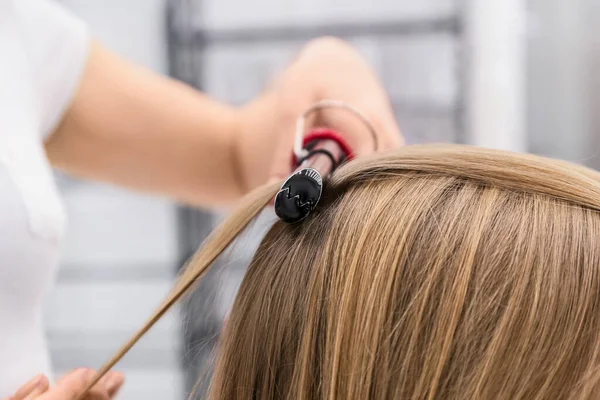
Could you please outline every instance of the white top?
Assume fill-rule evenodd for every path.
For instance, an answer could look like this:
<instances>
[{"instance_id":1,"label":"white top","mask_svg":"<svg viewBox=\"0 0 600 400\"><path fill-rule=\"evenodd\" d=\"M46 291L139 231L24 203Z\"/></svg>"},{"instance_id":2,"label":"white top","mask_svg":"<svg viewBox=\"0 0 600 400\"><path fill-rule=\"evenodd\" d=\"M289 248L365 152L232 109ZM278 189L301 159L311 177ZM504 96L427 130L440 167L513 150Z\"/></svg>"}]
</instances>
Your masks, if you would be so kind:
<instances>
[{"instance_id":1,"label":"white top","mask_svg":"<svg viewBox=\"0 0 600 400\"><path fill-rule=\"evenodd\" d=\"M65 222L65 214L43 146L44 137L54 130L71 101L78 86L87 57L88 37L84 24L50 0L0 0L0 399L10 394L37 373L50 373L50 365L41 320L42 299L54 277L59 257Z\"/></svg>"}]
</instances>

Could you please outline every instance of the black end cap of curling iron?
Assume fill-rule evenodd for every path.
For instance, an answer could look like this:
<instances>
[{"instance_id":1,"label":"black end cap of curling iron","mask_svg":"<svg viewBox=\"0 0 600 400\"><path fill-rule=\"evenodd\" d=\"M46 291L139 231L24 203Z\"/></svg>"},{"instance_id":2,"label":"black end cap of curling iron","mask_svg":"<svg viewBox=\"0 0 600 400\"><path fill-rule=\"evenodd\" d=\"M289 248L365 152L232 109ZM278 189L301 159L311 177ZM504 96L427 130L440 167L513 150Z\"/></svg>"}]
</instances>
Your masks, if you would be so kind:
<instances>
[{"instance_id":1,"label":"black end cap of curling iron","mask_svg":"<svg viewBox=\"0 0 600 400\"><path fill-rule=\"evenodd\" d=\"M322 176L318 171L312 168L304 168L291 175L284 183L276 196L274 206L276 215L283 221L287 223L292 223L300 221L307 217L316 207L321 197L323 184Z\"/></svg>"}]
</instances>

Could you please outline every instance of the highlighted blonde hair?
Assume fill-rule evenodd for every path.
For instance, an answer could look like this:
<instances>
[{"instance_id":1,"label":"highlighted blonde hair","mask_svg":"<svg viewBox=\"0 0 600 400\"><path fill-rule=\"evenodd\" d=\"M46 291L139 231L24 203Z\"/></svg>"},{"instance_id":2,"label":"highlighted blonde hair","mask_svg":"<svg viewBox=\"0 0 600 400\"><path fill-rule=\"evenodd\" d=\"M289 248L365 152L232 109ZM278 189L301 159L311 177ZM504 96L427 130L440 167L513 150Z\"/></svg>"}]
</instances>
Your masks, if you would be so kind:
<instances>
[{"instance_id":1,"label":"highlighted blonde hair","mask_svg":"<svg viewBox=\"0 0 600 400\"><path fill-rule=\"evenodd\" d=\"M531 156L460 146L412 146L396 152L354 161L340 168L325 185L322 202L308 219L298 224L276 223L265 237L250 266L237 297L223 338L210 391L211 399L585 399L597 395L600 360L600 174L572 164ZM107 370L182 296L271 199L279 187L274 185L258 189L220 226L197 253L161 308L103 370Z\"/></svg>"}]
</instances>

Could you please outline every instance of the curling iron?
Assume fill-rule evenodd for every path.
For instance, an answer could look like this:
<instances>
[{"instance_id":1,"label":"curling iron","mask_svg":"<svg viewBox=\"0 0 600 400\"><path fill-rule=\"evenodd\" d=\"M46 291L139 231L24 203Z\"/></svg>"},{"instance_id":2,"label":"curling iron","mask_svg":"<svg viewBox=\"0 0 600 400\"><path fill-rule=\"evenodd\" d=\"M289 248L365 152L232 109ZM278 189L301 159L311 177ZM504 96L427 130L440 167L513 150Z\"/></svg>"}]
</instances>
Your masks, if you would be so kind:
<instances>
[{"instance_id":1,"label":"curling iron","mask_svg":"<svg viewBox=\"0 0 600 400\"><path fill-rule=\"evenodd\" d=\"M316 207L321 197L323 185L323 179L327 179L341 164L354 158L355 154L342 135L334 130L326 128L315 128L305 135L306 120L313 112L328 108L336 108L345 110L350 112L360 119L367 127L371 135L376 152L378 148L377 136L372 124L361 112L341 101L329 100L324 100L317 103L307 110L298 120L296 129L292 160L292 167L294 171L283 184L275 199L275 212L282 221L289 223L299 222L308 216Z\"/></svg>"}]
</instances>

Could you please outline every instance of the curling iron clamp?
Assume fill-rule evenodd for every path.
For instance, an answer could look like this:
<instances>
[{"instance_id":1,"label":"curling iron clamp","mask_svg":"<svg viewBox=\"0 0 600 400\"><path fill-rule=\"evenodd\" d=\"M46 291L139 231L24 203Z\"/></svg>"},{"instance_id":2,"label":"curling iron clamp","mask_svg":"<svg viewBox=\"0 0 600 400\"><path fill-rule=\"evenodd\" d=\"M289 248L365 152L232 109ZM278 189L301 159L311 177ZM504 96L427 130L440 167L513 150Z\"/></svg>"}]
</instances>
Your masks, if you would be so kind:
<instances>
[{"instance_id":1,"label":"curling iron clamp","mask_svg":"<svg viewBox=\"0 0 600 400\"><path fill-rule=\"evenodd\" d=\"M378 141L376 132L370 121L358 110L341 101L331 100L323 100L316 103L301 115L297 122L293 152L292 163L293 173L284 183L275 198L275 212L282 221L289 223L299 222L308 216L317 205L321 196L324 178L328 178L341 164L354 158L355 154L342 135L334 130L326 128L316 128L305 134L306 126L306 121L311 114L329 108L334 108L348 111L361 120L368 129L372 139L375 151L378 151Z\"/></svg>"}]
</instances>

